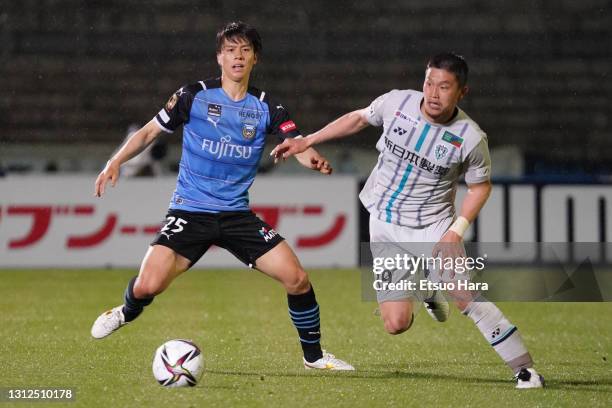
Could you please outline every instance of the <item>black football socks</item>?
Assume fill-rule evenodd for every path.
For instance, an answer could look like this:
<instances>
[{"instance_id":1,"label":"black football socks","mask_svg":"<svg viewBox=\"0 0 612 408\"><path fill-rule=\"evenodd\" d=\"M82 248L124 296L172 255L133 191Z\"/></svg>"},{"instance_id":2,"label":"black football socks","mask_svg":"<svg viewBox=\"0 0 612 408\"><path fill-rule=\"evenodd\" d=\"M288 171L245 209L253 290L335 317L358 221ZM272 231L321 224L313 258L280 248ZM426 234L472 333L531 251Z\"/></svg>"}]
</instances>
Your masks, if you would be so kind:
<instances>
[{"instance_id":1,"label":"black football socks","mask_svg":"<svg viewBox=\"0 0 612 408\"><path fill-rule=\"evenodd\" d=\"M298 332L300 341L306 361L313 362L321 358L323 355L320 343L321 334L320 331L320 324L319 307L316 300L314 291L312 285L307 293L296 295L287 294L288 299L289 313L292 321Z\"/></svg>"}]
</instances>

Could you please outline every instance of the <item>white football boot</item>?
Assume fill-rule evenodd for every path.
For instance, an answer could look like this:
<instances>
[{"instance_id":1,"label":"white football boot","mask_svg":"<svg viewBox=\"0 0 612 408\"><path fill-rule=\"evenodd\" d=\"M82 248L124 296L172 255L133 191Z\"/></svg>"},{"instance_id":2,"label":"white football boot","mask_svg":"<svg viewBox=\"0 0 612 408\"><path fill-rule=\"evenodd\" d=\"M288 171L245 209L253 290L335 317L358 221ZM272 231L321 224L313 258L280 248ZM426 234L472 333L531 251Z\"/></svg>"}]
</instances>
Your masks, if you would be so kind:
<instances>
[{"instance_id":1,"label":"white football boot","mask_svg":"<svg viewBox=\"0 0 612 408\"><path fill-rule=\"evenodd\" d=\"M516 388L519 389L542 388L544 387L545 382L543 377L537 373L535 369L531 368L524 368L514 377L517 383Z\"/></svg>"},{"instance_id":2,"label":"white football boot","mask_svg":"<svg viewBox=\"0 0 612 408\"><path fill-rule=\"evenodd\" d=\"M447 320L449 315L450 309L448 301L447 302L442 293L437 289L432 296L424 300L424 304L427 311L430 316L435 320L439 322L443 322Z\"/></svg>"},{"instance_id":3,"label":"white football boot","mask_svg":"<svg viewBox=\"0 0 612 408\"><path fill-rule=\"evenodd\" d=\"M311 363L303 359L305 369L313 369L334 370L338 370L351 371L355 370L354 367L342 360L338 359L333 355L323 350L323 357Z\"/></svg>"},{"instance_id":4,"label":"white football boot","mask_svg":"<svg viewBox=\"0 0 612 408\"><path fill-rule=\"evenodd\" d=\"M98 317L91 328L91 334L94 338L99 339L103 338L109 335L126 324L124 315L122 311L123 305L118 306L105 312Z\"/></svg>"}]
</instances>

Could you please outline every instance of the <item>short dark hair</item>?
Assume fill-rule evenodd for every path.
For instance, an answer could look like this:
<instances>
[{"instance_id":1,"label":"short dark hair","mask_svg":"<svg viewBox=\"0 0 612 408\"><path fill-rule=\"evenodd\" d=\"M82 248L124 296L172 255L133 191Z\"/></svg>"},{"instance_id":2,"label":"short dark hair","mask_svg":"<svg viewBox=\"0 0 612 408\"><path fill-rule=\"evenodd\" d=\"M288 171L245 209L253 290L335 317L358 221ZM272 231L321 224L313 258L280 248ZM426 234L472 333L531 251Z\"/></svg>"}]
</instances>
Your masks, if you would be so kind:
<instances>
[{"instance_id":1,"label":"short dark hair","mask_svg":"<svg viewBox=\"0 0 612 408\"><path fill-rule=\"evenodd\" d=\"M224 40L232 40L243 39L249 42L252 46L255 54L259 54L262 49L262 43L261 38L255 28L241 21L236 21L228 23L217 32L216 39L216 49L217 53L221 52Z\"/></svg>"},{"instance_id":2,"label":"short dark hair","mask_svg":"<svg viewBox=\"0 0 612 408\"><path fill-rule=\"evenodd\" d=\"M444 53L438 54L430 58L427 64L427 69L432 68L443 69L454 74L458 81L460 89L467 84L468 76L468 65L463 57L454 53L448 53Z\"/></svg>"}]
</instances>

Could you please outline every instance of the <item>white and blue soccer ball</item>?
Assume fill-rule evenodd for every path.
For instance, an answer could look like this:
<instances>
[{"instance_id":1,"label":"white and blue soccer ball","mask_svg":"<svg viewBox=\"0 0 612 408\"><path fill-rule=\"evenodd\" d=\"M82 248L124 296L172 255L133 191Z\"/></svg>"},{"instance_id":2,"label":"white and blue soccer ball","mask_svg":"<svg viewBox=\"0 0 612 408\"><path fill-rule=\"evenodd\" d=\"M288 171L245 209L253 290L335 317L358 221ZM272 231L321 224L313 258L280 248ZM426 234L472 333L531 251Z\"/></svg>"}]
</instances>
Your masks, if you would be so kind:
<instances>
[{"instance_id":1,"label":"white and blue soccer ball","mask_svg":"<svg viewBox=\"0 0 612 408\"><path fill-rule=\"evenodd\" d=\"M167 387L176 387L195 386L201 377L204 369L204 360L201 351L197 345L190 340L178 339L168 341L160 346L155 353L152 367L154 376L160 385Z\"/></svg>"}]
</instances>

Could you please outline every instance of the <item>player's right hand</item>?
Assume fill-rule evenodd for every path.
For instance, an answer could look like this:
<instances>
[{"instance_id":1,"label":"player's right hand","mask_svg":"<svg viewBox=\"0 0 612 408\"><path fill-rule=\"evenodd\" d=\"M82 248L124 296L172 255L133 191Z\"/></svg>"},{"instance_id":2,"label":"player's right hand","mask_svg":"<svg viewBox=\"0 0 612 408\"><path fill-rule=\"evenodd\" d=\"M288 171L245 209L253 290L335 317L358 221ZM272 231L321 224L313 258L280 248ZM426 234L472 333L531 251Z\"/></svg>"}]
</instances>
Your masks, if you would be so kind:
<instances>
[{"instance_id":1,"label":"player's right hand","mask_svg":"<svg viewBox=\"0 0 612 408\"><path fill-rule=\"evenodd\" d=\"M104 194L106 185L110 179L111 187L115 187L116 184L119 177L119 165L112 161L108 161L104 169L100 173L97 178L95 182L95 189L94 196L100 197Z\"/></svg>"},{"instance_id":2,"label":"player's right hand","mask_svg":"<svg viewBox=\"0 0 612 408\"><path fill-rule=\"evenodd\" d=\"M461 258L465 258L466 256L465 250L463 244L463 238L451 229L444 234L440 240L434 247L432 253L433 257L441 259L441 263L444 264L447 260L451 259L454 265L457 260ZM450 279L454 279L455 275L454 267L447 270Z\"/></svg>"},{"instance_id":3,"label":"player's right hand","mask_svg":"<svg viewBox=\"0 0 612 408\"><path fill-rule=\"evenodd\" d=\"M292 156L303 152L309 148L308 143L304 138L300 137L294 138L287 138L280 144L275 147L269 155L274 157L274 163L278 163L278 162L282 157L283 161Z\"/></svg>"}]
</instances>

